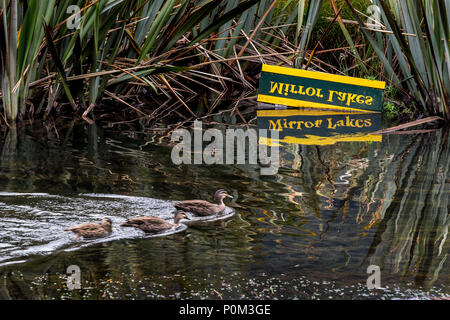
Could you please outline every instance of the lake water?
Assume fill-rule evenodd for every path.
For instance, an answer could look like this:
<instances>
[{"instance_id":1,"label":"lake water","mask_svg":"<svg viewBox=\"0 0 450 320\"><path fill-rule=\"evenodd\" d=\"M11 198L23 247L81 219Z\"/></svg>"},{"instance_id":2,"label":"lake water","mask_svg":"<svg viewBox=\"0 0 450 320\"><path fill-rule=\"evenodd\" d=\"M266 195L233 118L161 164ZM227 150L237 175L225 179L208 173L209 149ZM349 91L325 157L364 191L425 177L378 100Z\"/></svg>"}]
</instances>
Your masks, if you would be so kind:
<instances>
[{"instance_id":1,"label":"lake water","mask_svg":"<svg viewBox=\"0 0 450 320\"><path fill-rule=\"evenodd\" d=\"M182 298L195 299L372 299L376 298L425 299L450 294L449 243L450 141L446 129L411 135L385 135L382 142L339 142L330 146L283 144L280 149L280 169L277 175L261 176L258 165L174 165L171 160L172 146L166 132L146 130L126 125L112 127L73 122L55 127L38 124L2 133L0 163L0 299L178 299ZM154 237L133 229L119 227L129 217L152 215L168 219L173 217L173 202L190 199L212 200L214 191L225 188L235 199L225 201L229 208L224 219L197 223ZM99 222L102 217L111 217L115 231L107 238L89 241L77 240L62 230L84 222ZM82 289L71 291L66 286L66 269L72 265L80 266ZM382 289L369 290L366 285L369 265L380 266Z\"/></svg>"}]
</instances>

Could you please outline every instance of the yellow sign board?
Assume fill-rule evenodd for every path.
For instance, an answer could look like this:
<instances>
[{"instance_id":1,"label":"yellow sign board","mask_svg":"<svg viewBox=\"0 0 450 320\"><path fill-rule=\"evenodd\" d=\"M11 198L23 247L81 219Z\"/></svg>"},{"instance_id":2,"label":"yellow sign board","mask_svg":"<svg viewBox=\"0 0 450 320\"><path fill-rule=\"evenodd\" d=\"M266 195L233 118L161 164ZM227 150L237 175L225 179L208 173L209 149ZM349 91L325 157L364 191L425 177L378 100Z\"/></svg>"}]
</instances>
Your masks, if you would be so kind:
<instances>
[{"instance_id":1,"label":"yellow sign board","mask_svg":"<svg viewBox=\"0 0 450 320\"><path fill-rule=\"evenodd\" d=\"M283 105L295 107L304 107L326 109L333 109L350 111L381 112L382 107L383 91L386 85L385 82L358 78L290 68L268 65L263 65L261 75L258 93L258 102Z\"/></svg>"}]
</instances>

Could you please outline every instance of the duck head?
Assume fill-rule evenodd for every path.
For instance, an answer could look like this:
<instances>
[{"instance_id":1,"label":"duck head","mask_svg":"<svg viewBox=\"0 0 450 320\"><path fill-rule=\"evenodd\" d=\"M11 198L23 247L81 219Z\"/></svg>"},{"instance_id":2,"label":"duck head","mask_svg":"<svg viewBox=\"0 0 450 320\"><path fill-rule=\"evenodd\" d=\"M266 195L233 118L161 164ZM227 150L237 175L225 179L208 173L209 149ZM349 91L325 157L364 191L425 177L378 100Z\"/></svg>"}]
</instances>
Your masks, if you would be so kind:
<instances>
[{"instance_id":1,"label":"duck head","mask_svg":"<svg viewBox=\"0 0 450 320\"><path fill-rule=\"evenodd\" d=\"M222 203L223 205L223 201L225 198L229 198L233 199L233 197L227 193L228 192L222 189L220 189L215 193L214 198L217 204L221 205Z\"/></svg>"},{"instance_id":2,"label":"duck head","mask_svg":"<svg viewBox=\"0 0 450 320\"><path fill-rule=\"evenodd\" d=\"M111 231L112 229L112 220L109 218L103 218L101 222L101 224L105 230Z\"/></svg>"},{"instance_id":3,"label":"duck head","mask_svg":"<svg viewBox=\"0 0 450 320\"><path fill-rule=\"evenodd\" d=\"M177 210L175 213L174 224L178 225L181 220L184 219L190 220L187 216L185 212L181 210Z\"/></svg>"}]
</instances>

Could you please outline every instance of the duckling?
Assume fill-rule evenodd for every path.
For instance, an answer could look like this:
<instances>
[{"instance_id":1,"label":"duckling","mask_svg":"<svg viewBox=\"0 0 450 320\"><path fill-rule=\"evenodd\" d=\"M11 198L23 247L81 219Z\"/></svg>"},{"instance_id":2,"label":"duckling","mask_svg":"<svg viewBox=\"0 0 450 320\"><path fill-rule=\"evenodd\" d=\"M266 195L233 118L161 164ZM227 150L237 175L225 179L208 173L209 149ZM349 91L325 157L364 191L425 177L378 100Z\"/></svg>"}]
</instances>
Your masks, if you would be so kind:
<instances>
[{"instance_id":1,"label":"duckling","mask_svg":"<svg viewBox=\"0 0 450 320\"><path fill-rule=\"evenodd\" d=\"M175 227L175 228L179 226L182 219L189 219L183 211L178 210L175 214L174 223L171 223L163 219L156 217L150 216L134 218L128 220L120 226L127 227L132 227L140 229L147 233L158 233Z\"/></svg>"},{"instance_id":2,"label":"duckling","mask_svg":"<svg viewBox=\"0 0 450 320\"><path fill-rule=\"evenodd\" d=\"M184 201L174 204L174 206L176 209L191 213L197 216L208 216L220 213L224 211L226 207L223 201L226 197L234 198L228 194L225 190L221 189L215 193L214 197L216 204L211 203L207 201L201 200L190 200Z\"/></svg>"},{"instance_id":3,"label":"duckling","mask_svg":"<svg viewBox=\"0 0 450 320\"><path fill-rule=\"evenodd\" d=\"M86 239L99 238L107 236L112 232L112 223L111 219L107 218L102 218L101 224L93 223L88 223L80 225L64 230L65 231L70 231L76 234L75 240L81 237Z\"/></svg>"}]
</instances>

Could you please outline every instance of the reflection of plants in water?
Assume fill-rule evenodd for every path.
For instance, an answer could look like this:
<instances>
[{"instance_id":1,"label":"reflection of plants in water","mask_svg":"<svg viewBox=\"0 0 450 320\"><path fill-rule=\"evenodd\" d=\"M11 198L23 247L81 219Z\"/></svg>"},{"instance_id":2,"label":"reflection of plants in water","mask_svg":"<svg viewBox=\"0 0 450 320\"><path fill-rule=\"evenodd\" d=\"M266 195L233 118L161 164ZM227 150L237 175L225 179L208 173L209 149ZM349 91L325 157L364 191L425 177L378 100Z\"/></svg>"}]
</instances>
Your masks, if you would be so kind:
<instances>
[{"instance_id":1,"label":"reflection of plants in water","mask_svg":"<svg viewBox=\"0 0 450 320\"><path fill-rule=\"evenodd\" d=\"M59 193L92 191L99 190L124 190L128 191L134 186L134 181L128 174L127 167L123 165L128 161L130 162L137 157L123 157L118 161L114 155L119 154L126 154L128 150L121 150L117 147L108 145L103 132L95 125L76 125L72 122L67 125L48 128L39 122L32 130L25 128L10 128L1 144L0 165L0 180L3 186L3 190L33 192L40 192L44 189L48 192Z\"/></svg>"},{"instance_id":2,"label":"reflection of plants in water","mask_svg":"<svg viewBox=\"0 0 450 320\"><path fill-rule=\"evenodd\" d=\"M449 244L447 237L449 222L449 189L448 180L450 164L450 144L447 130L426 135L419 136L410 143L404 143L404 139L395 137L382 147L378 155L371 160L380 163L379 176L383 179L373 182L367 189L368 199L371 199L369 207L375 218L369 225L377 224L377 229L372 243L365 258L370 260L370 264L376 264L390 269L394 273L399 273L405 276L414 276L418 285L431 286L438 276L446 261ZM390 159L389 154L395 154L394 158Z\"/></svg>"},{"instance_id":3,"label":"reflection of plants in water","mask_svg":"<svg viewBox=\"0 0 450 320\"><path fill-rule=\"evenodd\" d=\"M55 194L77 192L122 193L174 200L198 198L210 200L213 192L221 187L233 192L241 219L234 218L226 228L211 227L201 231L189 229L186 241L159 240L114 242L108 247L82 251L88 260L91 252L96 261L85 261L69 261L91 270L90 264L98 266L98 274L92 274L91 278L122 278L120 271L136 274L139 279L151 273L157 278L159 270L169 273L178 272L179 266L221 274L217 267L245 273L250 269L267 270L288 270L297 264L309 272L330 268L341 274L349 271L353 274L365 268L360 267L361 261L379 265L394 275L415 276L419 283L433 284L434 280L448 276L445 266L448 249L448 157L450 153L447 136L444 132L419 136L387 136L384 143L342 143L332 146L309 146L293 145L281 148L282 165L278 175L261 177L255 166L174 166L170 160L170 148L144 141L150 137L139 133L138 137L123 132L89 127L83 124L56 130L50 129L19 135L15 141L12 131L2 146L0 181L4 191L44 192ZM50 261L60 260L59 254L54 254ZM188 283L194 273L181 280ZM64 262L58 272L63 272Z\"/></svg>"},{"instance_id":4,"label":"reflection of plants in water","mask_svg":"<svg viewBox=\"0 0 450 320\"><path fill-rule=\"evenodd\" d=\"M450 145L447 131L438 131L430 134L411 137L399 136L386 136L384 144L351 144L351 148L342 143L339 148L317 147L317 152L307 152L313 150L311 146L301 146L301 164L311 163L315 166L301 168L301 174L310 177L316 187L315 193L319 196L320 211L331 210L332 215L324 221L325 227L319 237L322 241L326 233L330 232L331 225L341 216L341 220L352 218L358 224L363 226L360 236L365 236L371 228L375 228L372 243L363 262L379 265L393 273L415 278L418 285L429 287L433 285L445 265L449 247L448 235L449 217L449 191ZM309 212L308 202L303 200L304 211ZM357 203L356 211L350 208L350 202ZM344 173L347 183L339 184ZM354 213L350 218L349 213ZM307 197L313 196L307 193Z\"/></svg>"}]
</instances>

